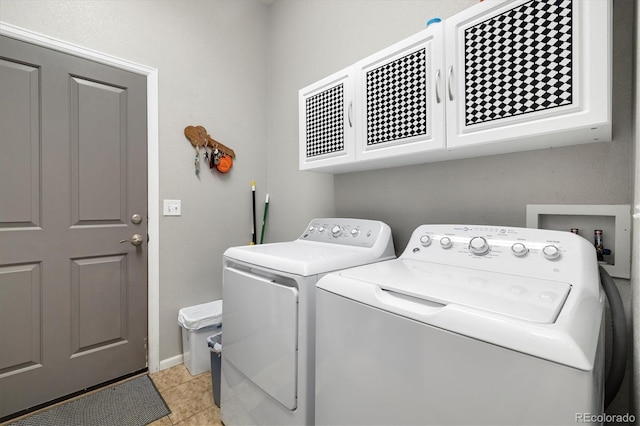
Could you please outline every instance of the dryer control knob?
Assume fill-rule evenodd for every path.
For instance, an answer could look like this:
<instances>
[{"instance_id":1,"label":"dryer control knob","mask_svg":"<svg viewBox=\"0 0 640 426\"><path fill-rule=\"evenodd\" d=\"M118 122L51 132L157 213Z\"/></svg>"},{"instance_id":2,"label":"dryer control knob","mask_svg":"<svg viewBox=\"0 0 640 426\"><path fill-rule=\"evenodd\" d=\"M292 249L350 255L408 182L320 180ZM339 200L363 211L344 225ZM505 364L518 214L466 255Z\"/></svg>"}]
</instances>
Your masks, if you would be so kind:
<instances>
[{"instance_id":1,"label":"dryer control knob","mask_svg":"<svg viewBox=\"0 0 640 426\"><path fill-rule=\"evenodd\" d=\"M490 251L490 247L487 241L482 237L473 237L469 243L469 249L473 254L478 255L482 255L486 254Z\"/></svg>"},{"instance_id":2,"label":"dryer control knob","mask_svg":"<svg viewBox=\"0 0 640 426\"><path fill-rule=\"evenodd\" d=\"M426 247L430 245L432 241L431 237L428 235L422 235L420 238L420 242L422 246Z\"/></svg>"},{"instance_id":3,"label":"dryer control knob","mask_svg":"<svg viewBox=\"0 0 640 426\"><path fill-rule=\"evenodd\" d=\"M350 235L353 237L357 237L359 235L360 231L358 228L352 228L350 232Z\"/></svg>"},{"instance_id":4,"label":"dryer control knob","mask_svg":"<svg viewBox=\"0 0 640 426\"><path fill-rule=\"evenodd\" d=\"M520 243L514 243L511 247L512 252L515 256L520 257L522 257L528 254L528 250L526 246L524 244Z\"/></svg>"},{"instance_id":5,"label":"dryer control knob","mask_svg":"<svg viewBox=\"0 0 640 426\"><path fill-rule=\"evenodd\" d=\"M440 240L440 244L443 249L448 249L452 247L453 245L453 243L449 237L442 237Z\"/></svg>"},{"instance_id":6,"label":"dryer control knob","mask_svg":"<svg viewBox=\"0 0 640 426\"><path fill-rule=\"evenodd\" d=\"M559 258L560 256L560 251L556 246L552 245L547 245L542 249L542 253L545 258L550 260L554 260Z\"/></svg>"},{"instance_id":7,"label":"dryer control knob","mask_svg":"<svg viewBox=\"0 0 640 426\"><path fill-rule=\"evenodd\" d=\"M343 230L343 228L338 225L334 225L331 230L332 235L337 238L338 237L342 234Z\"/></svg>"}]
</instances>

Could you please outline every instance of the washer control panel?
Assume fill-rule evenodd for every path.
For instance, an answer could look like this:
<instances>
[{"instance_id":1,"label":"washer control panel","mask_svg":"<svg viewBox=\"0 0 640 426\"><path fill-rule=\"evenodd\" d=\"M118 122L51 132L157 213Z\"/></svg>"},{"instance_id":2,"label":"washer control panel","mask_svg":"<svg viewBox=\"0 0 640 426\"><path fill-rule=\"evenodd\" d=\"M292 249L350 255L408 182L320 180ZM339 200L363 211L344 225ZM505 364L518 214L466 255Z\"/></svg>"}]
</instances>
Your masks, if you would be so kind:
<instances>
[{"instance_id":1,"label":"washer control panel","mask_svg":"<svg viewBox=\"0 0 640 426\"><path fill-rule=\"evenodd\" d=\"M558 276L556 272L566 270L592 260L596 264L595 248L585 239L570 232L525 228L472 225L422 225L415 230L404 253L400 257L452 265L535 276L544 275L548 277Z\"/></svg>"},{"instance_id":2,"label":"washer control panel","mask_svg":"<svg viewBox=\"0 0 640 426\"><path fill-rule=\"evenodd\" d=\"M362 219L340 218L320 218L311 220L304 233L298 239L310 241L330 243L363 247L373 247L377 241L390 239L390 229L384 222Z\"/></svg>"}]
</instances>

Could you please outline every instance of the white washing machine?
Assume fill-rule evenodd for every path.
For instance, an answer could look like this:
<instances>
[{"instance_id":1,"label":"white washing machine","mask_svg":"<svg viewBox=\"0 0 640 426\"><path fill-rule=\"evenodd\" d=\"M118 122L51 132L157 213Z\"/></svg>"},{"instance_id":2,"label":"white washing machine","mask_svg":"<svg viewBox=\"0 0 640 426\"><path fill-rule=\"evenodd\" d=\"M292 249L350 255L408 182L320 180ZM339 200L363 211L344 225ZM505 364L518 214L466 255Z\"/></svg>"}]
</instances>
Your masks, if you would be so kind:
<instances>
[{"instance_id":1,"label":"white washing machine","mask_svg":"<svg viewBox=\"0 0 640 426\"><path fill-rule=\"evenodd\" d=\"M315 313L315 293L317 280L328 272L395 258L395 254L390 228L382 222L356 219L327 218L313 220L297 241L229 248L224 254L223 285L223 332L221 400L221 417L226 426L255 424L274 425L309 425L314 423Z\"/></svg>"},{"instance_id":2,"label":"white washing machine","mask_svg":"<svg viewBox=\"0 0 640 426\"><path fill-rule=\"evenodd\" d=\"M426 425L510 425L531 424L576 425L586 414L597 415L603 412L603 302L594 247L584 238L567 232L504 227L442 225L422 225L415 230L406 249L398 259L328 274L317 284L316 389L316 423L324 425Z\"/></svg>"}]
</instances>

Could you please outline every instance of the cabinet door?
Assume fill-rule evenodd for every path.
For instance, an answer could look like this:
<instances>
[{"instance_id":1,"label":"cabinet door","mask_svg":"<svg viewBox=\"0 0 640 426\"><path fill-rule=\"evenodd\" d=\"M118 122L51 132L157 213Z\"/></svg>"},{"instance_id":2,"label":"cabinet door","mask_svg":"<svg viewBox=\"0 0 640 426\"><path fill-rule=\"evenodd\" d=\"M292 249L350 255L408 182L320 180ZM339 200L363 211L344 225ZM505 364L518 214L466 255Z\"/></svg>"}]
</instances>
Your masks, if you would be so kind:
<instances>
[{"instance_id":1,"label":"cabinet door","mask_svg":"<svg viewBox=\"0 0 640 426\"><path fill-rule=\"evenodd\" d=\"M300 90L299 95L299 170L316 169L327 171L332 171L335 167L353 162L355 158L354 136L353 105L354 100L352 67L348 67Z\"/></svg>"},{"instance_id":2,"label":"cabinet door","mask_svg":"<svg viewBox=\"0 0 640 426\"><path fill-rule=\"evenodd\" d=\"M529 0L503 1L487 0L445 21L447 76L447 147L453 150L468 148L469 155L516 151L607 140L611 140L611 3L607 0Z\"/></svg>"},{"instance_id":3,"label":"cabinet door","mask_svg":"<svg viewBox=\"0 0 640 426\"><path fill-rule=\"evenodd\" d=\"M361 61L356 64L356 103L358 107L356 117L356 160L381 167L422 162L430 151L444 149L444 108L442 67L444 63L442 48L443 24L434 24L428 28Z\"/></svg>"}]
</instances>

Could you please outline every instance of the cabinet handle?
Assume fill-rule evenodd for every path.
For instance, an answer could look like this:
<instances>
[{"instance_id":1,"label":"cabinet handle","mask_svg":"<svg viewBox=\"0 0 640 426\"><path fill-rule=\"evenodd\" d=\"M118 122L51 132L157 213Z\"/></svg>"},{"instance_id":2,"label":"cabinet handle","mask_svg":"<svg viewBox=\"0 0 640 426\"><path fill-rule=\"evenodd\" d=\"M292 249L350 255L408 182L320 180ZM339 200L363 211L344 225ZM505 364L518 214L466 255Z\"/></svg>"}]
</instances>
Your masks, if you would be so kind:
<instances>
[{"instance_id":1,"label":"cabinet handle","mask_svg":"<svg viewBox=\"0 0 640 426\"><path fill-rule=\"evenodd\" d=\"M441 103L440 88L440 77L441 73L439 68L436 73L435 92L436 99L436 103L439 104Z\"/></svg>"},{"instance_id":2,"label":"cabinet handle","mask_svg":"<svg viewBox=\"0 0 640 426\"><path fill-rule=\"evenodd\" d=\"M454 66L450 66L448 70L447 82L448 88L449 100L452 101L453 101L452 83L453 67Z\"/></svg>"},{"instance_id":3,"label":"cabinet handle","mask_svg":"<svg viewBox=\"0 0 640 426\"><path fill-rule=\"evenodd\" d=\"M348 112L348 118L349 126L352 127L353 127L352 118L352 110L353 102L351 102L349 103Z\"/></svg>"}]
</instances>

